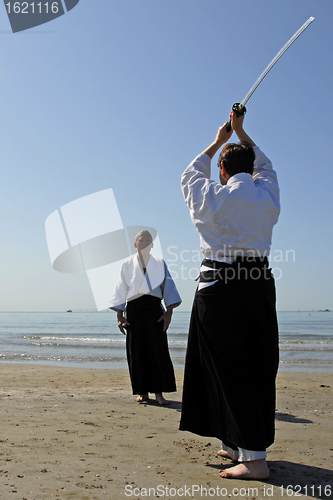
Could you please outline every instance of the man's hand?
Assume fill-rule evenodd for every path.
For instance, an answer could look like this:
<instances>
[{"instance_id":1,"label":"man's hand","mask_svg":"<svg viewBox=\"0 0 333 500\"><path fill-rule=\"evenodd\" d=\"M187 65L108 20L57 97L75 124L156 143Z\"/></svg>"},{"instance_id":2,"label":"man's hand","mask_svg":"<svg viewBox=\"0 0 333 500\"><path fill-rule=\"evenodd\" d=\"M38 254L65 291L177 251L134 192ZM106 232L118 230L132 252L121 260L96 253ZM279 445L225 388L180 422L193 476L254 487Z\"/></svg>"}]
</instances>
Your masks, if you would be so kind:
<instances>
[{"instance_id":1,"label":"man's hand","mask_svg":"<svg viewBox=\"0 0 333 500\"><path fill-rule=\"evenodd\" d=\"M231 122L232 128L238 136L238 131L239 133L242 129L243 131L243 124L245 116L245 115L238 116L233 112L235 111L231 111L229 118Z\"/></svg>"},{"instance_id":2,"label":"man's hand","mask_svg":"<svg viewBox=\"0 0 333 500\"><path fill-rule=\"evenodd\" d=\"M230 138L233 132L233 130L229 131L228 133L226 129L227 125L227 121L222 127L220 127L217 133L215 140L209 147L204 150L202 154L206 154L212 159L213 157L223 144L225 144Z\"/></svg>"},{"instance_id":3,"label":"man's hand","mask_svg":"<svg viewBox=\"0 0 333 500\"><path fill-rule=\"evenodd\" d=\"M171 321L173 310L172 308L168 308L166 312L162 315L158 321L159 322L163 321L164 322L163 327L163 331L166 331Z\"/></svg>"},{"instance_id":4,"label":"man's hand","mask_svg":"<svg viewBox=\"0 0 333 500\"><path fill-rule=\"evenodd\" d=\"M227 133L226 127L227 129L227 123L229 122L225 122L224 125L219 128L216 137L215 141L218 145L219 143L219 148L229 140L232 134L232 130L228 132Z\"/></svg>"},{"instance_id":5,"label":"man's hand","mask_svg":"<svg viewBox=\"0 0 333 500\"><path fill-rule=\"evenodd\" d=\"M248 144L253 147L256 145L244 130L243 128L243 124L245 116L246 115L236 116L236 114L232 110L230 114L230 119L232 126L232 128L235 132L239 139L241 143L245 143Z\"/></svg>"},{"instance_id":6,"label":"man's hand","mask_svg":"<svg viewBox=\"0 0 333 500\"><path fill-rule=\"evenodd\" d=\"M126 331L124 330L124 326L126 325L130 325L130 324L127 319L122 315L124 314L117 314L118 327L123 334L126 335Z\"/></svg>"}]
</instances>

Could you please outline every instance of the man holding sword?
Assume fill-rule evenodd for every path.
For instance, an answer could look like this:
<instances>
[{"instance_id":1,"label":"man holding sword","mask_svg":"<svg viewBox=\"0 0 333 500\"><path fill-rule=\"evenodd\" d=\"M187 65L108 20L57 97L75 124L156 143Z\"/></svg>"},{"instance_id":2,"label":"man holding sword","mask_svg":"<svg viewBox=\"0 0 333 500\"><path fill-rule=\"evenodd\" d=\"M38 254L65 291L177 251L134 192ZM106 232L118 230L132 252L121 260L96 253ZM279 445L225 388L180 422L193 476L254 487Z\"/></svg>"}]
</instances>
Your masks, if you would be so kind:
<instances>
[{"instance_id":1,"label":"man holding sword","mask_svg":"<svg viewBox=\"0 0 333 500\"><path fill-rule=\"evenodd\" d=\"M278 333L275 304L275 285L268 262L273 227L278 220L280 208L277 178L270 161L260 150L243 129L244 116L238 116L232 111L230 115L232 130L228 132L227 122L220 128L214 142L189 165L182 176L182 189L193 222L199 233L201 248L204 258L200 271L200 279L193 305L185 367L182 414L180 428L203 436L217 437L223 442L219 456L238 461L238 465L220 472L221 477L257 479L270 477L266 459L266 448L274 442L275 396L275 381L278 365ZM224 143L229 140L234 130L241 144L227 144L223 147L218 162L221 185L210 179L210 161Z\"/></svg>"}]
</instances>

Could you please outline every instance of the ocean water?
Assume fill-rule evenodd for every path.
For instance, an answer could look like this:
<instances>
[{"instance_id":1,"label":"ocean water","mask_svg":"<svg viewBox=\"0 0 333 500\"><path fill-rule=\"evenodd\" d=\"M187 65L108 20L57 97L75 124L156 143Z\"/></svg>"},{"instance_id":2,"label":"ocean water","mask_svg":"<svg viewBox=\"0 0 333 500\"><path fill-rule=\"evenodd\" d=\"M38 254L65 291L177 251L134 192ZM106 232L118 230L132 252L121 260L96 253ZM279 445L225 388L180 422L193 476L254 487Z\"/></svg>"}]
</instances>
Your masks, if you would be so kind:
<instances>
[{"instance_id":1,"label":"ocean water","mask_svg":"<svg viewBox=\"0 0 333 500\"><path fill-rule=\"evenodd\" d=\"M47 364L74 367L99 368L127 368L125 345L125 336L118 331L116 320L116 313L111 312L0 312L0 362L39 364ZM280 336L280 371L333 371L333 312L323 311L297 312L278 312ZM172 322L168 331L168 339L170 352L175 368L184 368L190 312L174 312Z\"/></svg>"}]
</instances>

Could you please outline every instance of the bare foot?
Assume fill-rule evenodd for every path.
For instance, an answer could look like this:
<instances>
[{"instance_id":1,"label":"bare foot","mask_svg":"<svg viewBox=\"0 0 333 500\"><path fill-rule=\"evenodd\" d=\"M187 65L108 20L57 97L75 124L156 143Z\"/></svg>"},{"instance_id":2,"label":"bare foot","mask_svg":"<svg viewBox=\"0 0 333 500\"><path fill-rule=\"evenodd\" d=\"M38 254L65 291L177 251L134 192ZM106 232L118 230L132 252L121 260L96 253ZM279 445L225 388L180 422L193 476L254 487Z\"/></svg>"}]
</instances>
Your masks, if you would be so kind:
<instances>
[{"instance_id":1,"label":"bare foot","mask_svg":"<svg viewBox=\"0 0 333 500\"><path fill-rule=\"evenodd\" d=\"M162 393L157 393L155 394L156 400L159 404L160 405L166 405L170 403L163 397Z\"/></svg>"},{"instance_id":2,"label":"bare foot","mask_svg":"<svg viewBox=\"0 0 333 500\"><path fill-rule=\"evenodd\" d=\"M143 395L139 395L139 396L135 398L135 401L140 403L147 402L149 398L147 393Z\"/></svg>"},{"instance_id":3,"label":"bare foot","mask_svg":"<svg viewBox=\"0 0 333 500\"><path fill-rule=\"evenodd\" d=\"M256 460L239 463L239 464L233 467L227 469L223 471L220 471L219 475L223 478L253 479L267 479L270 475L269 470L265 459L259 459L261 460Z\"/></svg>"},{"instance_id":4,"label":"bare foot","mask_svg":"<svg viewBox=\"0 0 333 500\"><path fill-rule=\"evenodd\" d=\"M224 458L228 458L234 461L237 461L238 457L236 455L232 455L227 452L228 451L221 450L217 452L217 455Z\"/></svg>"}]
</instances>

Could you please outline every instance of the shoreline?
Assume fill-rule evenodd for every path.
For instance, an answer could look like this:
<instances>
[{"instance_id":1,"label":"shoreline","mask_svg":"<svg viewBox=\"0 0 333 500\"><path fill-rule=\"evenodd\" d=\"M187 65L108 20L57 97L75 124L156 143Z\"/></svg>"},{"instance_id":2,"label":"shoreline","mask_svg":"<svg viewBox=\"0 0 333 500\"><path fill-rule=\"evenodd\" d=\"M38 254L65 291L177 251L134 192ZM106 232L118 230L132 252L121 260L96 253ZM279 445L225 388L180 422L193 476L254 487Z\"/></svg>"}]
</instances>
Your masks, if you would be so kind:
<instances>
[{"instance_id":1,"label":"shoreline","mask_svg":"<svg viewBox=\"0 0 333 500\"><path fill-rule=\"evenodd\" d=\"M17 360L2 360L0 357L0 367L3 365L18 365L23 367L27 367L31 366L61 368L79 370L121 370L128 371L128 366L126 358L125 358L120 361L108 361L110 360L96 362L82 361L75 362L59 361L55 360L45 361L32 360L22 361L22 359ZM333 373L333 363L327 363L327 366L319 365L309 367L307 363L300 362L291 364L283 361L280 361L278 373ZM184 363L178 362L172 359L173 366L175 371L184 371ZM119 367L114 365L119 364Z\"/></svg>"},{"instance_id":2,"label":"shoreline","mask_svg":"<svg viewBox=\"0 0 333 500\"><path fill-rule=\"evenodd\" d=\"M268 450L268 462L272 478L264 481L227 480L219 478L218 471L231 465L230 461L216 457L220 442L214 438L198 436L178 429L181 406L183 370L176 370L177 392L165 395L172 404L161 408L152 400L147 404L134 403L127 369L92 369L12 363L1 363L0 415L2 423L0 461L0 490L4 499L45 499L56 498L85 500L123 498L210 498L209 490L217 496L233 497L237 488L244 499L285 498L301 494L302 498L333 498L333 442L333 410L332 406L333 376L332 372L278 372L277 385L276 440Z\"/></svg>"}]
</instances>

